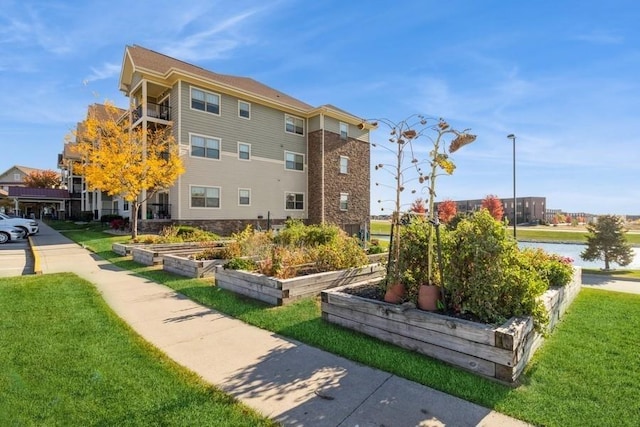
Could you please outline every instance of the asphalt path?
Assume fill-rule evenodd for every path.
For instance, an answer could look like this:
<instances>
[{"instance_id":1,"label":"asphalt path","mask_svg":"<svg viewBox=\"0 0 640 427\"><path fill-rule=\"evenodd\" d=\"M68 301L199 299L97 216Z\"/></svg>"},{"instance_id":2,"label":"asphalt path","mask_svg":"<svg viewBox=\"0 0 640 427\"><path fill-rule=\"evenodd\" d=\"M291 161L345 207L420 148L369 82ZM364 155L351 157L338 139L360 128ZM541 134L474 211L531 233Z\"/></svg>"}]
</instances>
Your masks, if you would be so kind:
<instances>
[{"instance_id":1,"label":"asphalt path","mask_svg":"<svg viewBox=\"0 0 640 427\"><path fill-rule=\"evenodd\" d=\"M28 239L20 239L22 240L12 241L0 245L0 277L8 277L33 274L34 263L32 254L29 245Z\"/></svg>"}]
</instances>

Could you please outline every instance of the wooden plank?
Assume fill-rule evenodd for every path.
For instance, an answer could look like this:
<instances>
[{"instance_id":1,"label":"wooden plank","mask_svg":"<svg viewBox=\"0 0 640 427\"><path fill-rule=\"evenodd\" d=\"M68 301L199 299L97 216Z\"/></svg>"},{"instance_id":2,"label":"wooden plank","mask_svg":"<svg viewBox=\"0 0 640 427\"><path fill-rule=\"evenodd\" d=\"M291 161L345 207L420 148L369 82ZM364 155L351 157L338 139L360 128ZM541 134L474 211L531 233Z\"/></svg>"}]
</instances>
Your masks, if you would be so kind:
<instances>
[{"instance_id":1,"label":"wooden plank","mask_svg":"<svg viewBox=\"0 0 640 427\"><path fill-rule=\"evenodd\" d=\"M426 355L476 373L490 377L495 377L495 363L490 362L434 345L407 338L399 339L397 335L374 327L327 313L323 314L323 318L328 321L363 333L382 340Z\"/></svg>"},{"instance_id":2,"label":"wooden plank","mask_svg":"<svg viewBox=\"0 0 640 427\"><path fill-rule=\"evenodd\" d=\"M315 283L308 283L304 285L298 285L287 287L285 288L285 284L283 282L283 289L289 289L290 291L290 296L296 296L301 295L312 296L319 295L322 290L329 289L340 286L344 286L345 279L342 278L338 281L334 279ZM375 280L379 282L383 277L379 271L360 270L356 275L349 276L348 280L350 284L360 282L371 280Z\"/></svg>"},{"instance_id":3,"label":"wooden plank","mask_svg":"<svg viewBox=\"0 0 640 427\"><path fill-rule=\"evenodd\" d=\"M218 269L215 274L215 278L216 284L222 287L228 284L234 286L234 288L246 288L253 292L257 292L281 299L288 297L285 291L268 286L261 283L253 282L247 282L244 277L239 277L232 275L228 275Z\"/></svg>"},{"instance_id":4,"label":"wooden plank","mask_svg":"<svg viewBox=\"0 0 640 427\"><path fill-rule=\"evenodd\" d=\"M413 310L405 314L407 323L419 327L429 330L440 332L481 344L491 345L495 345L495 337L494 328L490 325L483 324L434 313L418 310ZM389 312L402 310L401 306L385 303L381 301L376 301L340 292L340 288L323 291L323 298L328 303L351 309L357 311L369 312L377 315L381 317L387 317Z\"/></svg>"},{"instance_id":5,"label":"wooden plank","mask_svg":"<svg viewBox=\"0 0 640 427\"><path fill-rule=\"evenodd\" d=\"M224 289L229 290L229 291L243 295L265 302L271 305L282 305L282 300L273 296L251 289L241 286L237 286L228 282L224 282L216 285Z\"/></svg>"},{"instance_id":6,"label":"wooden plank","mask_svg":"<svg viewBox=\"0 0 640 427\"><path fill-rule=\"evenodd\" d=\"M512 351L516 349L519 344L530 331L533 330L534 324L531 317L517 317L509 319L509 320L495 330L495 346Z\"/></svg>"},{"instance_id":7,"label":"wooden plank","mask_svg":"<svg viewBox=\"0 0 640 427\"><path fill-rule=\"evenodd\" d=\"M389 317L381 317L374 314L353 311L348 308L323 303L322 307L323 311L338 317L345 318L397 335L396 341L400 342L405 338L434 345L464 354L472 355L477 358L505 365L514 365L516 361L514 352L488 345L481 344L451 335L447 333L438 332L413 325L407 323L402 315L418 309L411 309L401 314L392 312L387 313Z\"/></svg>"}]
</instances>

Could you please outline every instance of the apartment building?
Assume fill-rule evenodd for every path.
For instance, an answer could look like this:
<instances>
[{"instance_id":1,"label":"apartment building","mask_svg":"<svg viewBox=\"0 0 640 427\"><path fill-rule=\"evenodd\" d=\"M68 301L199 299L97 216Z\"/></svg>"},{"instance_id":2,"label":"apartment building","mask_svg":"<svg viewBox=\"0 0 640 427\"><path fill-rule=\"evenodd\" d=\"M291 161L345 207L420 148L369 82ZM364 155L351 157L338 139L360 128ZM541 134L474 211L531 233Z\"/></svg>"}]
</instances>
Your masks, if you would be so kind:
<instances>
[{"instance_id":1,"label":"apartment building","mask_svg":"<svg viewBox=\"0 0 640 427\"><path fill-rule=\"evenodd\" d=\"M263 227L281 224L288 218L300 219L310 223L334 223L353 234L369 225L370 165L369 129L357 116L330 105L314 107L250 78L219 74L136 45L126 47L118 86L132 105L132 126L146 128L171 125L186 170L169 190L155 195L143 205L140 230L158 230L168 222L195 225L222 234L228 234L243 228L247 224ZM124 206L121 201L118 210L124 212Z\"/></svg>"},{"instance_id":2,"label":"apartment building","mask_svg":"<svg viewBox=\"0 0 640 427\"><path fill-rule=\"evenodd\" d=\"M537 223L545 220L546 210L546 197L529 197L516 197L515 206L513 198L499 198L503 205L504 217L511 223L514 217L514 210L516 210L517 223ZM482 205L483 199L471 199L455 201L458 213L474 212L480 209ZM436 209L438 204L436 202Z\"/></svg>"}]
</instances>

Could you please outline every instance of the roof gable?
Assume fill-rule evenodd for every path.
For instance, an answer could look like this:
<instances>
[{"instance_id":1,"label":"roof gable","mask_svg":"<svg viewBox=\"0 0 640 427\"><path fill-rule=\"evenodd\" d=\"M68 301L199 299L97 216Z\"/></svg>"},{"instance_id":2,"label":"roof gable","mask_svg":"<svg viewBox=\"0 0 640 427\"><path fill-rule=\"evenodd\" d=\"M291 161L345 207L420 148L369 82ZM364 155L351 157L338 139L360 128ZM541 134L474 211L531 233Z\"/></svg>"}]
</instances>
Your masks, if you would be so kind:
<instances>
[{"instance_id":1,"label":"roof gable","mask_svg":"<svg viewBox=\"0 0 640 427\"><path fill-rule=\"evenodd\" d=\"M238 90L264 99L300 110L312 110L312 106L275 89L247 77L241 77L216 73L194 65L139 46L135 45L126 47L119 87L126 91L134 72L151 73L166 79L175 74L181 74L185 76L192 76L204 79L219 87Z\"/></svg>"}]
</instances>

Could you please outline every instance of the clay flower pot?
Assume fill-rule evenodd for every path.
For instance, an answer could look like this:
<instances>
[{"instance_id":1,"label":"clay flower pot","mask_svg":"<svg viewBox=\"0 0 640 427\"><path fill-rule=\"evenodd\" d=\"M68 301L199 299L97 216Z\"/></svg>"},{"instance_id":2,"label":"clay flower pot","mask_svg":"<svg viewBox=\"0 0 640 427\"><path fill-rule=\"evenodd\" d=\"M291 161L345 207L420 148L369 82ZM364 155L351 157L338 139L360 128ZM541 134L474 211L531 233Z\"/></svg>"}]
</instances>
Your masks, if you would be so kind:
<instances>
[{"instance_id":1,"label":"clay flower pot","mask_svg":"<svg viewBox=\"0 0 640 427\"><path fill-rule=\"evenodd\" d=\"M419 287L418 300L418 307L423 310L430 311L436 311L438 308L438 301L440 298L440 287L433 285L422 285Z\"/></svg>"},{"instance_id":2,"label":"clay flower pot","mask_svg":"<svg viewBox=\"0 0 640 427\"><path fill-rule=\"evenodd\" d=\"M401 303L404 299L406 295L406 286L402 283L397 283L390 286L387 290L384 297L384 301L390 303L397 304Z\"/></svg>"}]
</instances>

